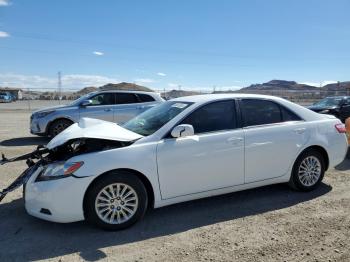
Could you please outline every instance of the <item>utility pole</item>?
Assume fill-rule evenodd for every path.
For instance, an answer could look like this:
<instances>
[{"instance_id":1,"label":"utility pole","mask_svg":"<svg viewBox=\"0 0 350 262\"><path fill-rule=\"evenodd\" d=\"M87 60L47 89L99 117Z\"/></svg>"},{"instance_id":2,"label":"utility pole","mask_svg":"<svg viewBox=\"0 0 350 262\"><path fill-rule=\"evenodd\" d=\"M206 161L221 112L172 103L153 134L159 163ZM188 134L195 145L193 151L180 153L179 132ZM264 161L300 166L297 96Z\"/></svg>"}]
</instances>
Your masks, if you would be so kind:
<instances>
[{"instance_id":1,"label":"utility pole","mask_svg":"<svg viewBox=\"0 0 350 262\"><path fill-rule=\"evenodd\" d=\"M61 103L62 95L62 84L61 77L61 73L59 70L58 75L58 90L59 100L59 104Z\"/></svg>"}]
</instances>

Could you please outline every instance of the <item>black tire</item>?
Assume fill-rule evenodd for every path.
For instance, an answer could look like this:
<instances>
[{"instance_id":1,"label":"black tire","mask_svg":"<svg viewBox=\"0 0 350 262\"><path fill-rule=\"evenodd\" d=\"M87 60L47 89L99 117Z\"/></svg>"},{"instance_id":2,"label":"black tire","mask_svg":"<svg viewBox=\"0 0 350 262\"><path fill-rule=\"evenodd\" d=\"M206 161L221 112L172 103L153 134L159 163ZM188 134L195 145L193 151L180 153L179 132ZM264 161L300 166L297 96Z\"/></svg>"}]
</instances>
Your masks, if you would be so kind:
<instances>
[{"instance_id":1,"label":"black tire","mask_svg":"<svg viewBox=\"0 0 350 262\"><path fill-rule=\"evenodd\" d=\"M323 156L319 151L312 149L304 151L300 156L299 156L294 164L292 171L291 177L289 182L289 186L294 189L298 191L302 191L306 192L311 191L317 188L322 181L324 176L325 170L325 161ZM315 158L319 161L320 167L320 174L316 182L309 185L305 185L302 181L299 175L299 170L301 165L305 159L309 158L310 157Z\"/></svg>"},{"instance_id":2,"label":"black tire","mask_svg":"<svg viewBox=\"0 0 350 262\"><path fill-rule=\"evenodd\" d=\"M54 137L71 125L73 124L73 122L67 119L58 119L60 120L56 120L52 123L51 124L48 131L48 135L52 138Z\"/></svg>"},{"instance_id":3,"label":"black tire","mask_svg":"<svg viewBox=\"0 0 350 262\"><path fill-rule=\"evenodd\" d=\"M112 231L124 229L129 227L135 223L143 217L147 209L148 203L148 197L146 189L144 185L140 179L134 174L130 172L120 171L116 172L111 172L105 175L101 178L97 180L90 187L86 195L84 203L84 211L86 220L91 224L98 227L103 229ZM126 185L134 190L137 196L137 206L133 215L127 220L123 222L116 221L117 218L113 219L114 222L115 223L108 223L101 218L97 211L96 203L98 203L97 198L106 187L112 185L116 186L116 184L121 185ZM104 214L112 210L117 213L116 206L120 208L117 203L116 197L114 204L111 203L108 205L113 205L114 210L109 206L109 210ZM113 218L116 216L113 214ZM111 191L107 192L110 193Z\"/></svg>"}]
</instances>

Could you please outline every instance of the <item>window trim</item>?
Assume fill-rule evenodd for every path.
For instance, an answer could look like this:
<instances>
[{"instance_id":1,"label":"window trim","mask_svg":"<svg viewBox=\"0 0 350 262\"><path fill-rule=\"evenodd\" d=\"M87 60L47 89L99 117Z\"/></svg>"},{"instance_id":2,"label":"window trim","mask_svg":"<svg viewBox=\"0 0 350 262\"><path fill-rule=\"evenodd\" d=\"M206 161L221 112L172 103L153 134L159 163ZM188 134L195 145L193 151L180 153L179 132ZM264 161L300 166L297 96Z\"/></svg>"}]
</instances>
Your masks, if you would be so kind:
<instances>
[{"instance_id":1,"label":"window trim","mask_svg":"<svg viewBox=\"0 0 350 262\"><path fill-rule=\"evenodd\" d=\"M239 115L239 109L238 102L236 98L230 98L226 99L212 101L209 101L205 103L200 106L193 109L187 114L178 121L170 128L168 132L167 131L160 140L165 139L178 139L171 136L171 131L177 126L187 117L195 111L200 109L203 107L213 103L219 102L230 101L234 103L235 108L236 124L236 128L230 129L221 130L205 132L194 134L195 136L199 136L213 133L217 133L226 132L234 130L242 129L242 125L241 118Z\"/></svg>"},{"instance_id":2,"label":"window trim","mask_svg":"<svg viewBox=\"0 0 350 262\"><path fill-rule=\"evenodd\" d=\"M298 122L305 122L305 120L296 113L283 105L280 103L271 99L261 98L239 98L237 102L238 102L240 108L241 118L242 127L243 129L247 129L259 127L269 126L273 126L280 125L285 123ZM281 119L283 120L282 109L281 111L282 108L286 110L288 112L290 112L296 115L300 120L284 121L280 122L272 123L257 125L246 126L245 123L245 121L243 113L243 103L242 105L243 100L254 100L267 101L271 102L275 104L279 107Z\"/></svg>"}]
</instances>

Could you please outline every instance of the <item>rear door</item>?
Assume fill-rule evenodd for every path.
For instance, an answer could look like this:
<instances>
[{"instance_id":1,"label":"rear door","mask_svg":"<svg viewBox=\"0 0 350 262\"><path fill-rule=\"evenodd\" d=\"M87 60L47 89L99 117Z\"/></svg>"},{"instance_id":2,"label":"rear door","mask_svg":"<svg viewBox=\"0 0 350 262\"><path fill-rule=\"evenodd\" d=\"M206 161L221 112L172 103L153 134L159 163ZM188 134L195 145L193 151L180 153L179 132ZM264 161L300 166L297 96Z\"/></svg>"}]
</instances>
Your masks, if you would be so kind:
<instances>
[{"instance_id":1,"label":"rear door","mask_svg":"<svg viewBox=\"0 0 350 262\"><path fill-rule=\"evenodd\" d=\"M79 108L79 114L80 118L85 117L94 118L112 122L114 121L114 116L113 107L115 103L115 94L113 93L99 93L89 99L92 100L92 104L88 106Z\"/></svg>"},{"instance_id":2,"label":"rear door","mask_svg":"<svg viewBox=\"0 0 350 262\"><path fill-rule=\"evenodd\" d=\"M249 183L283 176L288 170L300 149L308 140L309 132L304 121L295 114L282 106L272 101L260 99L242 99L240 103L242 114L245 138L245 183Z\"/></svg>"},{"instance_id":3,"label":"rear door","mask_svg":"<svg viewBox=\"0 0 350 262\"><path fill-rule=\"evenodd\" d=\"M114 107L114 116L115 122L119 124L119 125L123 124L140 113L141 113L142 108L141 107L140 101L136 95L136 94L132 93L128 93L120 92L121 93L116 93L116 103Z\"/></svg>"}]
</instances>

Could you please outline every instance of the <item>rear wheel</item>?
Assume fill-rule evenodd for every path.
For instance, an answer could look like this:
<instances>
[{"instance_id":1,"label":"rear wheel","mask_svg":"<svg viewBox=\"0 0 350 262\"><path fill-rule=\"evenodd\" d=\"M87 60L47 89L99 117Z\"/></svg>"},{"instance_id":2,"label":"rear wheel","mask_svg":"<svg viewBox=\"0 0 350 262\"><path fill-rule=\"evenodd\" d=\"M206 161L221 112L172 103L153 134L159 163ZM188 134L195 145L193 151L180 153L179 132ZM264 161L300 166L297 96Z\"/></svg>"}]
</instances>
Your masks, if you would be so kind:
<instances>
[{"instance_id":1,"label":"rear wheel","mask_svg":"<svg viewBox=\"0 0 350 262\"><path fill-rule=\"evenodd\" d=\"M111 173L96 181L87 193L84 205L85 215L87 220L94 225L107 230L118 230L126 228L130 226L142 218L146 211L148 202L147 193L145 187L139 178L133 174L128 172L120 172L116 173Z\"/></svg>"},{"instance_id":2,"label":"rear wheel","mask_svg":"<svg viewBox=\"0 0 350 262\"><path fill-rule=\"evenodd\" d=\"M299 156L294 165L291 177L289 183L290 186L295 189L301 191L310 191L318 187L322 180L324 176L325 170L325 162L323 157L321 153L315 150L311 149L304 152Z\"/></svg>"},{"instance_id":3,"label":"rear wheel","mask_svg":"<svg viewBox=\"0 0 350 262\"><path fill-rule=\"evenodd\" d=\"M50 126L48 134L52 138L59 134L60 133L68 127L73 124L73 122L69 120L65 119L61 119L54 121Z\"/></svg>"}]
</instances>

